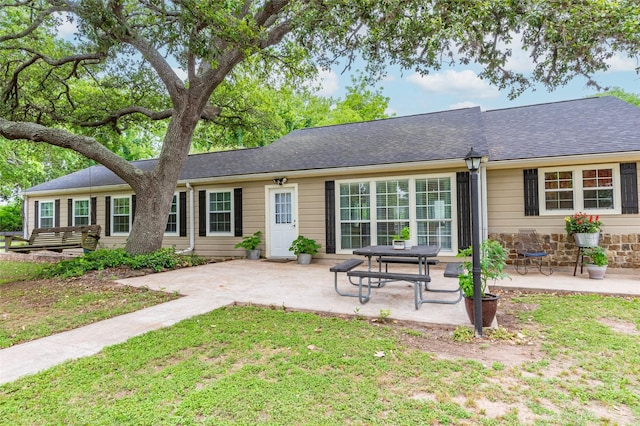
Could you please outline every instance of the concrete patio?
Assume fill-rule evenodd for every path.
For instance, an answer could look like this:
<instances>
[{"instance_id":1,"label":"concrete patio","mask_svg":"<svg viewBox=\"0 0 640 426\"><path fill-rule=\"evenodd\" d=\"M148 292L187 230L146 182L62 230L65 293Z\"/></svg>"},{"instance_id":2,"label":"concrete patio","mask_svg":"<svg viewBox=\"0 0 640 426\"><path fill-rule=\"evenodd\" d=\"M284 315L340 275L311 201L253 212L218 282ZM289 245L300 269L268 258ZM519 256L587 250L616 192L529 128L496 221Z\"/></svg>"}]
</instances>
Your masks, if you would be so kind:
<instances>
[{"instance_id":1,"label":"concrete patio","mask_svg":"<svg viewBox=\"0 0 640 426\"><path fill-rule=\"evenodd\" d=\"M185 296L177 300L27 343L0 350L0 384L49 368L68 360L98 353L104 347L125 341L131 337L174 324L184 319L235 303L284 307L288 309L324 312L342 315L360 315L378 318L383 311L394 319L455 326L469 324L462 302L452 305L432 303L424 304L417 311L414 306L413 286L405 282L388 283L384 288L372 290L371 300L363 306L356 298L339 296L334 290L334 274L328 270L333 263L314 263L307 266L297 265L294 261L286 262L235 260L122 280L123 284L171 292L177 292ZM640 275L638 270L608 272L604 281L590 280L586 273L573 276L573 270L556 271L549 277L534 272L520 277L510 266L508 272L512 278L497 283L493 290L499 293L500 287L640 296ZM456 288L457 280L443 277L443 267L431 267L432 288ZM357 291L357 287L350 285L345 274L339 274L338 285L342 291ZM435 293L432 298L447 299L456 298L453 294ZM393 265L394 270L412 267Z\"/></svg>"}]
</instances>

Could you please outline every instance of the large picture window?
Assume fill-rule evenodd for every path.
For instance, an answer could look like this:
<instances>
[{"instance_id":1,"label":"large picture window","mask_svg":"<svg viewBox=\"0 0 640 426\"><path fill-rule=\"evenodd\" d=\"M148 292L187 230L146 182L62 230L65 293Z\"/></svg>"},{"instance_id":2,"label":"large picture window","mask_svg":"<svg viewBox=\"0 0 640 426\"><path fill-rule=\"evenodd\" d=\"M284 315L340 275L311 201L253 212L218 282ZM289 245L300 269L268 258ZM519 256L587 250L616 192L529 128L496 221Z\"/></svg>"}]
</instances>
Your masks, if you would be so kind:
<instances>
[{"instance_id":1,"label":"large picture window","mask_svg":"<svg viewBox=\"0 0 640 426\"><path fill-rule=\"evenodd\" d=\"M130 232L131 224L131 198L127 196L128 197L113 197L112 202L112 234L127 234Z\"/></svg>"},{"instance_id":2,"label":"large picture window","mask_svg":"<svg viewBox=\"0 0 640 426\"><path fill-rule=\"evenodd\" d=\"M90 203L89 199L84 199L80 200L73 200L73 226L85 226L90 224Z\"/></svg>"},{"instance_id":3,"label":"large picture window","mask_svg":"<svg viewBox=\"0 0 640 426\"><path fill-rule=\"evenodd\" d=\"M452 185L454 175L449 174L441 176L342 182L338 182L337 204L338 208L338 250L348 250L373 245L390 245L394 236L399 234L402 228L410 226L413 242L422 245L438 245L442 251L453 251L455 243L452 232L454 228L453 217L455 194Z\"/></svg>"},{"instance_id":4,"label":"large picture window","mask_svg":"<svg viewBox=\"0 0 640 426\"><path fill-rule=\"evenodd\" d=\"M566 214L578 211L586 211L596 213L620 213L619 191L619 165L592 165L590 166L571 167L548 169L541 169L539 175L542 201L540 214Z\"/></svg>"},{"instance_id":5,"label":"large picture window","mask_svg":"<svg viewBox=\"0 0 640 426\"><path fill-rule=\"evenodd\" d=\"M44 228L54 227L55 220L54 213L55 212L54 205L54 201L41 201L39 204L39 227Z\"/></svg>"},{"instance_id":6,"label":"large picture window","mask_svg":"<svg viewBox=\"0 0 640 426\"><path fill-rule=\"evenodd\" d=\"M232 212L233 198L232 191L221 191L217 192L209 192L208 203L209 207L208 214L209 219L208 224L208 232L212 234L227 234L231 235L233 229L232 222Z\"/></svg>"}]
</instances>

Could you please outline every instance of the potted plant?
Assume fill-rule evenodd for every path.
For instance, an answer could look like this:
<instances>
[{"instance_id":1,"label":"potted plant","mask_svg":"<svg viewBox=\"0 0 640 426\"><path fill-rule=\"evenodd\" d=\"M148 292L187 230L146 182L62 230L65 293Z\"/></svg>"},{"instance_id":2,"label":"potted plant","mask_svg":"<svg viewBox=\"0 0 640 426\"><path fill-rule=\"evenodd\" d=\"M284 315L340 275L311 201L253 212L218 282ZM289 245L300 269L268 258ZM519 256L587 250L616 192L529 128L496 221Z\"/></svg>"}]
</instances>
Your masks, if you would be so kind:
<instances>
[{"instance_id":1,"label":"potted plant","mask_svg":"<svg viewBox=\"0 0 640 426\"><path fill-rule=\"evenodd\" d=\"M497 310L498 295L485 292L488 280L495 280L510 277L503 271L506 266L507 254L500 242L493 240L484 240L480 247L481 252L480 259L480 274L482 301L482 327L489 327L492 323ZM464 272L459 275L459 284L465 298L465 307L469 318L472 324L474 324L474 309L473 311L474 289L471 255L473 250L470 247L461 251L457 256L466 258L462 263Z\"/></svg>"},{"instance_id":2,"label":"potted plant","mask_svg":"<svg viewBox=\"0 0 640 426\"><path fill-rule=\"evenodd\" d=\"M580 247L594 247L598 245L600 228L603 224L599 219L599 215L588 215L582 212L578 212L571 216L564 217L566 231L569 236L573 235L577 246Z\"/></svg>"},{"instance_id":3,"label":"potted plant","mask_svg":"<svg viewBox=\"0 0 640 426\"><path fill-rule=\"evenodd\" d=\"M606 272L607 267L608 263L608 259L605 250L599 246L594 246L596 247L591 247L584 250L583 255L589 257L591 262L586 264L590 279L603 279Z\"/></svg>"},{"instance_id":4,"label":"potted plant","mask_svg":"<svg viewBox=\"0 0 640 426\"><path fill-rule=\"evenodd\" d=\"M297 263L306 265L310 263L313 255L317 254L319 249L322 246L313 239L307 238L301 235L299 235L292 243L289 249L291 251L297 256Z\"/></svg>"},{"instance_id":5,"label":"potted plant","mask_svg":"<svg viewBox=\"0 0 640 426\"><path fill-rule=\"evenodd\" d=\"M399 236L398 234L394 236L392 244L394 249L401 249L410 248L410 245L407 244L410 238L410 229L407 225L401 229Z\"/></svg>"},{"instance_id":6,"label":"potted plant","mask_svg":"<svg viewBox=\"0 0 640 426\"><path fill-rule=\"evenodd\" d=\"M261 231L256 231L251 235L243 237L242 241L241 241L235 245L235 248L244 248L246 251L246 255L247 259L255 260L260 259L261 251L258 247L262 242L261 236L262 236Z\"/></svg>"}]
</instances>

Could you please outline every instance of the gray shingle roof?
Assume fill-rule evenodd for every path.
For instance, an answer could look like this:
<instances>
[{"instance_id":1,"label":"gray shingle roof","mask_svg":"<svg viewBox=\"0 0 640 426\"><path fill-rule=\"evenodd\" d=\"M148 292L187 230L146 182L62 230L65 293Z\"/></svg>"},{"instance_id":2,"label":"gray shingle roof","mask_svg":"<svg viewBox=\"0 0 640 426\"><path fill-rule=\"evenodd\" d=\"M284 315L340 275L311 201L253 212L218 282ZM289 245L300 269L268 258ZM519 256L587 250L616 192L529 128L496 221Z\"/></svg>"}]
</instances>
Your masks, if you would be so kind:
<instances>
[{"instance_id":1,"label":"gray shingle roof","mask_svg":"<svg viewBox=\"0 0 640 426\"><path fill-rule=\"evenodd\" d=\"M640 151L640 108L614 97L608 96L490 111L484 113L486 134L490 149L489 161L493 161L619 152Z\"/></svg>"},{"instance_id":2,"label":"gray shingle roof","mask_svg":"<svg viewBox=\"0 0 640 426\"><path fill-rule=\"evenodd\" d=\"M184 180L266 173L270 173L457 159L463 158L471 147L491 161L612 152L640 151L640 132L636 129L640 119L640 109L610 96L481 112L478 107L358 123L299 130L293 132L265 147L200 154L189 156L179 178ZM122 184L122 180L103 166L95 166L30 188L27 192L93 187ZM157 160L144 160L133 163L144 170L154 167Z\"/></svg>"}]
</instances>

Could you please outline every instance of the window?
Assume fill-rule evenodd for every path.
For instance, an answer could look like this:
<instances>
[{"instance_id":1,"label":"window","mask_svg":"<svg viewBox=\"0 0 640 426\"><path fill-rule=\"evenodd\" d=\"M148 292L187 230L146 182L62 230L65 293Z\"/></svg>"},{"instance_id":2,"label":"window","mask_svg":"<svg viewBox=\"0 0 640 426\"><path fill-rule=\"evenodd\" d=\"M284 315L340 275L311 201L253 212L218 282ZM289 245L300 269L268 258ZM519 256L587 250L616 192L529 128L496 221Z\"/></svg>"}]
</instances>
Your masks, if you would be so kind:
<instances>
[{"instance_id":1,"label":"window","mask_svg":"<svg viewBox=\"0 0 640 426\"><path fill-rule=\"evenodd\" d=\"M409 201L409 184L408 180L392 180L376 182L376 202L377 224L377 244L383 245L391 245L395 235L400 235L400 230L409 225L410 214Z\"/></svg>"},{"instance_id":2,"label":"window","mask_svg":"<svg viewBox=\"0 0 640 426\"><path fill-rule=\"evenodd\" d=\"M165 231L166 234L178 234L178 198L174 193L172 201Z\"/></svg>"},{"instance_id":3,"label":"window","mask_svg":"<svg viewBox=\"0 0 640 426\"><path fill-rule=\"evenodd\" d=\"M112 201L112 234L128 234L131 226L131 197L114 197Z\"/></svg>"},{"instance_id":4,"label":"window","mask_svg":"<svg viewBox=\"0 0 640 426\"><path fill-rule=\"evenodd\" d=\"M54 227L55 220L54 215L54 201L43 201L39 203L39 227L44 228Z\"/></svg>"},{"instance_id":5,"label":"window","mask_svg":"<svg viewBox=\"0 0 640 426\"><path fill-rule=\"evenodd\" d=\"M441 176L384 180L343 182L338 184L337 205L338 235L339 249L348 250L374 244L390 245L394 236L400 233L401 228L410 226L413 242L422 245L438 245L442 251L453 251L455 242L452 232L455 227L452 214L454 209L453 202L455 194L452 184L454 176L448 174Z\"/></svg>"},{"instance_id":6,"label":"window","mask_svg":"<svg viewBox=\"0 0 640 426\"><path fill-rule=\"evenodd\" d=\"M233 230L232 221L232 206L233 204L231 191L221 191L219 192L209 192L208 231L209 233L218 234L231 234Z\"/></svg>"},{"instance_id":7,"label":"window","mask_svg":"<svg viewBox=\"0 0 640 426\"><path fill-rule=\"evenodd\" d=\"M285 193L274 193L275 197L274 201L275 207L275 224L290 224L293 222L292 209L292 195L289 191Z\"/></svg>"},{"instance_id":8,"label":"window","mask_svg":"<svg viewBox=\"0 0 640 426\"><path fill-rule=\"evenodd\" d=\"M569 210L573 209L573 196L574 192L573 187L573 171L553 171L553 172L544 172L545 204L547 210Z\"/></svg>"},{"instance_id":9,"label":"window","mask_svg":"<svg viewBox=\"0 0 640 426\"><path fill-rule=\"evenodd\" d=\"M90 224L90 202L87 198L83 200L73 200L73 226L82 226Z\"/></svg>"},{"instance_id":10,"label":"window","mask_svg":"<svg viewBox=\"0 0 640 426\"><path fill-rule=\"evenodd\" d=\"M453 245L452 236L452 196L451 179L448 177L417 179L415 183L416 189L416 210L417 232L417 243L420 245L437 245L443 250L451 250Z\"/></svg>"},{"instance_id":11,"label":"window","mask_svg":"<svg viewBox=\"0 0 640 426\"><path fill-rule=\"evenodd\" d=\"M586 211L596 213L620 213L619 195L620 189L618 183L620 174L618 165L595 165L593 166L582 166L548 169L542 169L539 175L542 200L540 214L565 214L577 211Z\"/></svg>"},{"instance_id":12,"label":"window","mask_svg":"<svg viewBox=\"0 0 640 426\"><path fill-rule=\"evenodd\" d=\"M354 182L340 185L339 200L340 232L340 241L342 249L353 249L367 246L371 244L370 200L370 187L368 182Z\"/></svg>"}]
</instances>

